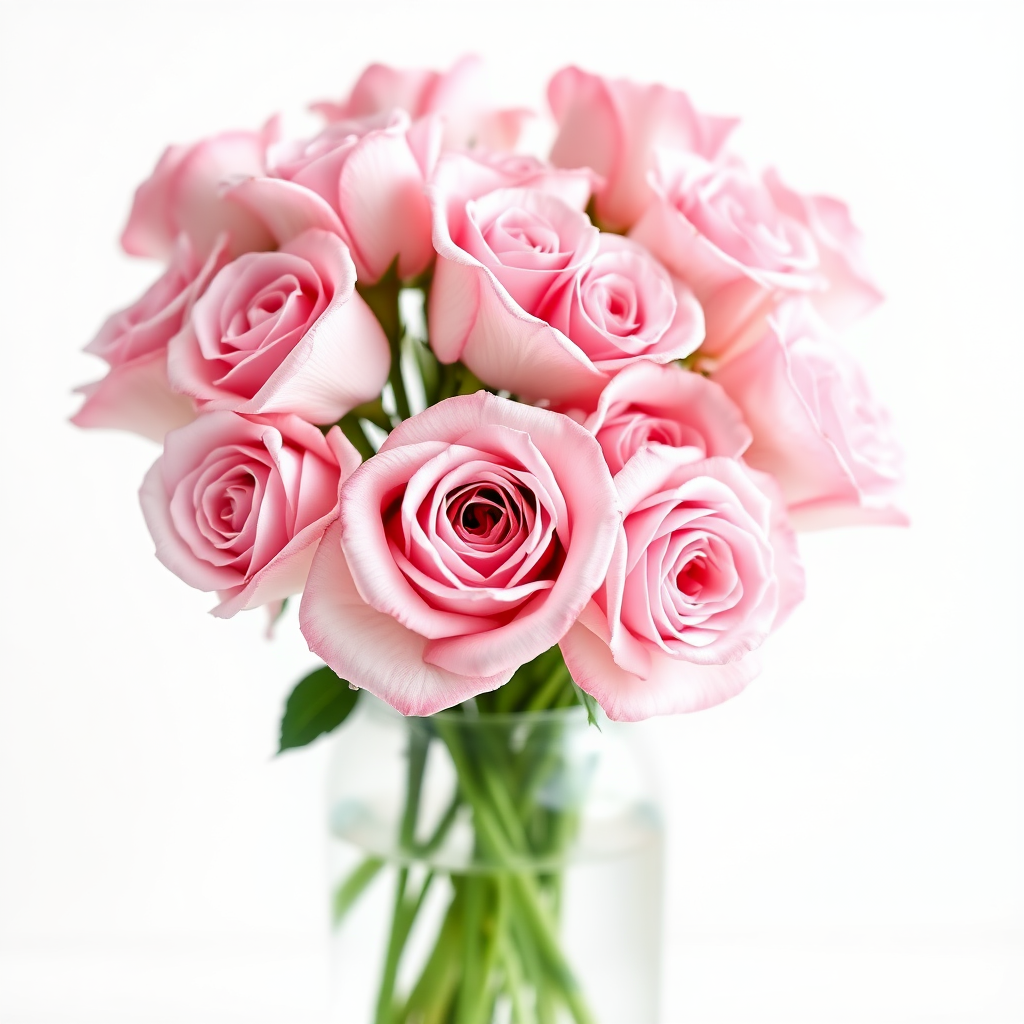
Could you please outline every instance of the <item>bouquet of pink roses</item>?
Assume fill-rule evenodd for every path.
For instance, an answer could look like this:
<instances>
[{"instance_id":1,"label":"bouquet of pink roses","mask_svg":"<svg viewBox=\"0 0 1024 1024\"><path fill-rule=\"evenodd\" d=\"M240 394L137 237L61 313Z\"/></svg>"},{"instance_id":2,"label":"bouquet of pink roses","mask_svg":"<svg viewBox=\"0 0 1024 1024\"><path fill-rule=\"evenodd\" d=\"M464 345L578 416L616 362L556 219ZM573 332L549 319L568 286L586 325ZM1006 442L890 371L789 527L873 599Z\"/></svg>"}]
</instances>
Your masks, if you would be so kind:
<instances>
[{"instance_id":1,"label":"bouquet of pink roses","mask_svg":"<svg viewBox=\"0 0 1024 1024\"><path fill-rule=\"evenodd\" d=\"M134 305L110 317L88 348L110 364L106 377L85 387L78 425L132 429L163 443L140 496L159 560L191 586L218 594L217 616L265 605L276 616L289 596L303 592L298 623L311 650L327 663L295 687L282 724L282 748L301 745L340 724L365 689L406 715L517 713L582 704L620 721L705 708L737 694L757 674L759 649L804 595L794 527L903 520L891 500L900 466L885 414L835 333L881 300L862 260L859 237L842 202L793 191L774 172L756 173L728 145L735 121L698 112L684 93L562 69L547 87L558 133L547 160L512 152L528 111L490 109L480 101L479 62L467 58L445 74L368 67L345 102L316 104L324 127L310 139L284 138L278 122L168 149L138 191L121 241L129 254L166 259L168 269ZM518 866L545 811L530 795L530 750L492 752L463 749L440 715L410 750L406 818L415 822L426 744L446 743L482 850L503 876L455 884L446 927L482 914L508 933L475 966L437 946L412 994L398 998L394 973L412 920L398 920L411 897L402 878L377 1021L488 1021L506 991L519 1019L593 1018L557 939L557 873L534 875ZM550 854L572 842L572 827L541 829ZM344 889L350 902L375 871L371 862Z\"/></svg>"}]
</instances>

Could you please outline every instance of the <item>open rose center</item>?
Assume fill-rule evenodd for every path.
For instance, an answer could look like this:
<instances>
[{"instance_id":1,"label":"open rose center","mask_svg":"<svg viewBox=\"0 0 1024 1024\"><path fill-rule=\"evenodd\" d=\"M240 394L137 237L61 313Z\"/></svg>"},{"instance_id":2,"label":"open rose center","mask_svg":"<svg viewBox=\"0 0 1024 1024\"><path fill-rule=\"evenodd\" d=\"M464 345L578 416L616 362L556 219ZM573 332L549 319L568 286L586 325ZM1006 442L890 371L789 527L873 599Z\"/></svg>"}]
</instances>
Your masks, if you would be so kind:
<instances>
[{"instance_id":1,"label":"open rose center","mask_svg":"<svg viewBox=\"0 0 1024 1024\"><path fill-rule=\"evenodd\" d=\"M509 537L520 529L523 523L522 494L487 485L470 485L459 489L448 497L447 515L456 537L474 547L492 547L505 543Z\"/></svg>"},{"instance_id":2,"label":"open rose center","mask_svg":"<svg viewBox=\"0 0 1024 1024\"><path fill-rule=\"evenodd\" d=\"M223 355L227 356L233 352L250 352L265 346L280 337L307 326L317 302L318 296L316 289L305 287L295 276L289 275L273 282L259 292L243 307L236 310L229 320L222 339Z\"/></svg>"},{"instance_id":3,"label":"open rose center","mask_svg":"<svg viewBox=\"0 0 1024 1024\"><path fill-rule=\"evenodd\" d=\"M254 492L254 486L251 479L228 486L224 491L223 506L221 513L221 520L223 524L225 536L237 536L246 522L251 511Z\"/></svg>"},{"instance_id":4,"label":"open rose center","mask_svg":"<svg viewBox=\"0 0 1024 1024\"><path fill-rule=\"evenodd\" d=\"M595 325L613 335L626 336L634 334L641 328L643 319L641 305L634 282L622 274L609 273L590 281L583 298L584 306L589 317Z\"/></svg>"},{"instance_id":5,"label":"open rose center","mask_svg":"<svg viewBox=\"0 0 1024 1024\"><path fill-rule=\"evenodd\" d=\"M707 558L701 553L688 561L678 573L676 577L676 585L683 593L692 598L698 596L704 585L708 573Z\"/></svg>"},{"instance_id":6,"label":"open rose center","mask_svg":"<svg viewBox=\"0 0 1024 1024\"><path fill-rule=\"evenodd\" d=\"M484 237L491 249L497 254L525 251L548 254L554 254L560 252L560 240L558 231L550 224L530 212L518 209L511 209L502 213L486 231Z\"/></svg>"},{"instance_id":7,"label":"open rose center","mask_svg":"<svg viewBox=\"0 0 1024 1024\"><path fill-rule=\"evenodd\" d=\"M558 495L550 491L547 483L523 466L495 464L491 456L470 447L445 453L420 468L384 514L391 552L401 572L433 608L458 613L506 615L539 592L551 589L565 555L556 530L561 514Z\"/></svg>"}]
</instances>

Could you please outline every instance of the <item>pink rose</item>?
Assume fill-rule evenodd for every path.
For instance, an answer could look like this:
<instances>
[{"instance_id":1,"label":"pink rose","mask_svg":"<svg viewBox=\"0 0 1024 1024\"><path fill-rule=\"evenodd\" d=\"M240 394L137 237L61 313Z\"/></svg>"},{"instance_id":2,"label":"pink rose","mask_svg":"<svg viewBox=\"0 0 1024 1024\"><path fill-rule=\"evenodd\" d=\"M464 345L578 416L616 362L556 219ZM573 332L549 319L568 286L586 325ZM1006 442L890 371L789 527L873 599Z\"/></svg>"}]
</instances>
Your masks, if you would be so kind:
<instances>
[{"instance_id":1,"label":"pink rose","mask_svg":"<svg viewBox=\"0 0 1024 1024\"><path fill-rule=\"evenodd\" d=\"M548 649L566 633L607 573L620 517L614 486L596 440L568 417L482 393L446 400L401 424L343 488L339 521L327 531L315 558L300 611L300 627L310 647L340 675L392 704L404 714L428 715L505 683L519 666Z\"/></svg>"},{"instance_id":2,"label":"pink rose","mask_svg":"<svg viewBox=\"0 0 1024 1024\"><path fill-rule=\"evenodd\" d=\"M823 196L804 197L785 188L772 171L759 178L735 157L713 163L692 155L664 154L654 181L658 197L629 233L691 287L705 310L708 337L703 350L713 357L730 358L761 337L766 315L787 296L805 293L818 308L838 322L848 323L880 301L881 295L871 282L860 253L860 239L843 204Z\"/></svg>"},{"instance_id":3,"label":"pink rose","mask_svg":"<svg viewBox=\"0 0 1024 1024\"><path fill-rule=\"evenodd\" d=\"M625 229L635 223L653 197L647 175L655 166L655 149L662 148L678 149L710 158L716 156L737 121L698 113L685 93L657 85L641 85L625 80L613 80L587 73L575 67L565 67L552 78L548 87L548 99L560 129L551 153L551 163L561 167L589 166L606 180L596 197L596 213L601 224L609 229Z\"/></svg>"},{"instance_id":4,"label":"pink rose","mask_svg":"<svg viewBox=\"0 0 1024 1024\"><path fill-rule=\"evenodd\" d=\"M728 356L743 348L763 327L764 319L781 294L810 291L824 286L816 243L805 225L779 211L763 182L734 157L714 164L693 155L664 156L655 182L659 195L629 234L653 253L673 273L690 285L705 311L708 336L702 350L715 357Z\"/></svg>"},{"instance_id":5,"label":"pink rose","mask_svg":"<svg viewBox=\"0 0 1024 1024\"><path fill-rule=\"evenodd\" d=\"M673 279L641 246L616 234L600 233L597 253L561 290L550 294L539 315L572 341L601 372L611 374L642 357L660 364L684 358L697 349L704 337L703 311L688 288Z\"/></svg>"},{"instance_id":6,"label":"pink rose","mask_svg":"<svg viewBox=\"0 0 1024 1024\"><path fill-rule=\"evenodd\" d=\"M754 652L803 597L803 573L796 554L795 538L779 505L770 499L771 479L752 475L736 460L718 457L694 462L686 453L659 446L639 450L615 479L625 515L606 583L560 644L573 678L598 701L612 719L633 721L660 714L694 711L716 704L738 693L759 671Z\"/></svg>"},{"instance_id":7,"label":"pink rose","mask_svg":"<svg viewBox=\"0 0 1024 1024\"><path fill-rule=\"evenodd\" d=\"M754 438L745 456L750 464L771 474L778 481L795 525L804 528L871 522L903 525L907 518L891 502L901 479L902 454L891 432L888 414L872 395L861 370L806 301L793 300L780 306L757 343L719 369L713 376L741 409Z\"/></svg>"},{"instance_id":8,"label":"pink rose","mask_svg":"<svg viewBox=\"0 0 1024 1024\"><path fill-rule=\"evenodd\" d=\"M601 446L612 476L618 473L633 455L642 448L656 445L685 450L695 462L710 456L738 458L750 444L751 436L739 410L719 386L699 374L687 371L676 365L660 365L642 360L626 368L609 382L601 394L596 410L586 418L584 426L593 433Z\"/></svg>"},{"instance_id":9,"label":"pink rose","mask_svg":"<svg viewBox=\"0 0 1024 1024\"><path fill-rule=\"evenodd\" d=\"M434 244L438 254L428 307L430 345L443 363L461 360L485 383L523 396L560 400L582 395L597 395L607 378L577 345L539 316L540 306L556 286L567 283L596 254L600 235L583 212L554 195L536 188L505 188L468 201L461 194L431 188L434 216Z\"/></svg>"},{"instance_id":10,"label":"pink rose","mask_svg":"<svg viewBox=\"0 0 1024 1024\"><path fill-rule=\"evenodd\" d=\"M356 270L343 241L336 235L310 229L276 251L245 254L222 268L194 307L187 323L169 345L168 368L172 385L201 404L248 414L292 412L313 423L333 423L355 406L378 395L387 378L391 361L388 341L376 317L355 290Z\"/></svg>"},{"instance_id":11,"label":"pink rose","mask_svg":"<svg viewBox=\"0 0 1024 1024\"><path fill-rule=\"evenodd\" d=\"M783 214L806 227L816 242L821 272L827 284L823 291L811 293L809 297L822 317L836 328L843 328L860 318L882 301L883 296L873 281L862 254L862 236L852 221L846 204L828 196L799 194L785 186L775 170L768 170L763 180L777 207Z\"/></svg>"},{"instance_id":12,"label":"pink rose","mask_svg":"<svg viewBox=\"0 0 1024 1024\"><path fill-rule=\"evenodd\" d=\"M185 233L199 258L204 259L222 232L230 234L232 254L269 248L272 241L263 223L224 194L224 184L241 175L259 175L265 173L264 154L267 146L277 135L277 123L273 120L260 132L239 131L220 134L188 146L170 146L162 155L151 177L138 187L128 221L121 238L123 248L131 255L164 258L169 256L179 235Z\"/></svg>"},{"instance_id":13,"label":"pink rose","mask_svg":"<svg viewBox=\"0 0 1024 1024\"><path fill-rule=\"evenodd\" d=\"M336 513L339 486L360 463L360 456L335 426L325 436L320 430L291 415L248 419L231 412L214 412L200 416L190 424L167 435L165 451L149 471L140 491L143 514L155 542L158 560L187 583L202 591L218 591L221 601L212 614L226 618L243 609L277 601L302 590L317 542Z\"/></svg>"},{"instance_id":14,"label":"pink rose","mask_svg":"<svg viewBox=\"0 0 1024 1024\"><path fill-rule=\"evenodd\" d=\"M179 236L168 269L136 303L110 316L85 350L106 360L111 367L105 378L77 389L87 399L71 421L82 427L104 427L130 430L161 442L167 431L191 421L195 415L192 400L171 391L166 368L168 342L181 328L194 302L227 259L228 236L222 235L203 264L197 259L187 235Z\"/></svg>"},{"instance_id":15,"label":"pink rose","mask_svg":"<svg viewBox=\"0 0 1024 1024\"><path fill-rule=\"evenodd\" d=\"M437 159L440 143L440 124L431 117L412 126L405 111L397 110L364 118L332 123L311 140L283 142L268 149L268 175L241 182L230 190L229 196L261 219L279 245L310 228L339 234L349 247L361 281L371 283L379 279L397 258L399 275L405 280L425 272L432 260L430 208L423 189Z\"/></svg>"},{"instance_id":16,"label":"pink rose","mask_svg":"<svg viewBox=\"0 0 1024 1024\"><path fill-rule=\"evenodd\" d=\"M443 73L418 69L397 69L381 64L371 64L360 76L347 100L340 103L320 102L312 107L329 121L348 120L390 111L396 108L404 109L415 120L431 114L441 114L444 120L444 148L482 145L493 150L511 150L519 137L523 122L532 113L524 110L495 110L488 105L483 61L477 56L464 56L448 71Z\"/></svg>"}]
</instances>

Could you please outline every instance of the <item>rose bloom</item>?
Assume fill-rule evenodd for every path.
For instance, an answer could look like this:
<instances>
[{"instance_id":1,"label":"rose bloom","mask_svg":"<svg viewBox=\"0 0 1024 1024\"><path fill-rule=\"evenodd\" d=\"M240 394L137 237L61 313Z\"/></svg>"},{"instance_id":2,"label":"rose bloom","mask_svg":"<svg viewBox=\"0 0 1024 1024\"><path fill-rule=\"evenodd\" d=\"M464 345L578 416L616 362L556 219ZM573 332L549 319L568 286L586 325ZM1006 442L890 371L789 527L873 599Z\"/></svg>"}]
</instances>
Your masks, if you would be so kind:
<instances>
[{"instance_id":1,"label":"rose bloom","mask_svg":"<svg viewBox=\"0 0 1024 1024\"><path fill-rule=\"evenodd\" d=\"M661 365L642 360L629 366L611 380L601 393L596 409L588 415L572 412L599 441L613 477L642 448L656 445L685 450L694 462L710 456L740 457L749 445L752 438L739 410L720 386L697 373L687 371L676 365Z\"/></svg>"},{"instance_id":2,"label":"rose bloom","mask_svg":"<svg viewBox=\"0 0 1024 1024\"><path fill-rule=\"evenodd\" d=\"M772 481L762 474L754 475L737 460L718 457L693 462L687 452L659 446L640 449L614 479L625 513L606 583L560 644L572 677L599 702L611 719L633 721L656 715L701 710L735 695L758 673L755 651L803 597L804 582L793 536L780 502L771 501Z\"/></svg>"},{"instance_id":3,"label":"rose bloom","mask_svg":"<svg viewBox=\"0 0 1024 1024\"><path fill-rule=\"evenodd\" d=\"M391 352L384 332L368 305L355 291L356 270L345 244L337 235L310 229L275 251L245 254L222 268L195 305L187 322L169 345L168 365L171 384L207 408L228 408L245 414L292 412L313 423L333 423L355 406L378 395L388 376Z\"/></svg>"},{"instance_id":4,"label":"rose bloom","mask_svg":"<svg viewBox=\"0 0 1024 1024\"><path fill-rule=\"evenodd\" d=\"M384 699L404 714L428 715L506 683L518 667L548 649L565 634L606 576L620 519L618 497L596 440L569 417L479 392L439 403L396 427L376 455L355 472L342 490L339 521L327 531L316 555L300 609L300 627L311 649L342 677Z\"/></svg>"},{"instance_id":5,"label":"rose bloom","mask_svg":"<svg viewBox=\"0 0 1024 1024\"><path fill-rule=\"evenodd\" d=\"M848 320L855 311L866 311L879 300L879 293L866 275L859 249L859 237L842 204L824 197L801 197L785 188L774 174L759 178L736 157L711 162L692 154L663 154L653 183L658 196L629 233L691 287L704 308L707 321L707 340L703 349L711 356L728 358L754 341L763 329L765 318L777 302L789 295L805 293Z\"/></svg>"},{"instance_id":6,"label":"rose bloom","mask_svg":"<svg viewBox=\"0 0 1024 1024\"><path fill-rule=\"evenodd\" d=\"M684 358L697 349L704 337L704 312L688 288L671 277L640 245L613 233L600 233L596 255L562 288L550 294L540 312L541 318L562 331L601 372L610 375L641 358L662 364Z\"/></svg>"},{"instance_id":7,"label":"rose bloom","mask_svg":"<svg viewBox=\"0 0 1024 1024\"><path fill-rule=\"evenodd\" d=\"M372 64L363 71L348 98L340 103L318 102L311 108L330 121L343 121L391 111L396 108L404 109L414 120L433 114L441 115L444 122L444 148L459 148L478 144L491 150L511 150L519 137L523 123L532 113L525 110L495 110L488 105L483 62L478 56L468 55L457 61L449 71L443 73L420 69L397 69L381 64Z\"/></svg>"},{"instance_id":8,"label":"rose bloom","mask_svg":"<svg viewBox=\"0 0 1024 1024\"><path fill-rule=\"evenodd\" d=\"M179 236L168 268L136 303L110 316L85 350L104 359L111 367L105 379L77 388L87 399L71 421L82 427L104 427L128 430L161 442L167 431L191 421L195 415L192 400L171 390L167 374L167 346L171 338L180 330L194 303L227 260L228 238L223 234L203 263L199 261L186 234Z\"/></svg>"},{"instance_id":9,"label":"rose bloom","mask_svg":"<svg viewBox=\"0 0 1024 1024\"><path fill-rule=\"evenodd\" d=\"M590 74L575 67L566 67L554 75L548 86L548 100L560 128L549 159L558 167L590 166L605 180L595 197L597 218L604 227L616 230L629 228L637 221L654 197L647 177L655 165L655 150L666 148L692 152L708 158L714 158L737 123L735 119L699 114L685 93L658 85L647 85Z\"/></svg>"},{"instance_id":10,"label":"rose bloom","mask_svg":"<svg viewBox=\"0 0 1024 1024\"><path fill-rule=\"evenodd\" d=\"M170 256L179 235L185 234L198 258L205 259L222 233L229 234L231 254L270 248L272 240L263 222L225 195L224 184L240 176L265 174L265 150L278 134L277 120L271 120L261 132L239 131L222 133L188 146L170 146L165 150L151 176L138 187L128 221L121 238L123 248L131 255L164 258Z\"/></svg>"},{"instance_id":11,"label":"rose bloom","mask_svg":"<svg viewBox=\"0 0 1024 1024\"><path fill-rule=\"evenodd\" d=\"M167 435L164 452L148 473L140 491L141 504L160 562L191 586L204 591L218 591L221 601L212 614L226 618L245 608L273 603L302 590L316 544L337 512L339 484L361 463L358 453L335 426L326 434L292 415L246 418L230 412L212 412Z\"/></svg>"},{"instance_id":12,"label":"rose bloom","mask_svg":"<svg viewBox=\"0 0 1024 1024\"><path fill-rule=\"evenodd\" d=\"M428 323L432 349L443 363L461 360L487 384L533 398L567 399L577 394L597 394L607 378L574 343L538 315L550 291L567 282L597 253L599 233L582 210L539 188L504 188L467 201L462 195L435 188L431 192L434 214L434 244L438 254L428 307Z\"/></svg>"},{"instance_id":13,"label":"rose bloom","mask_svg":"<svg viewBox=\"0 0 1024 1024\"><path fill-rule=\"evenodd\" d=\"M828 327L805 300L791 300L777 309L757 343L721 367L713 376L739 407L754 436L745 457L751 464L775 476L788 504L791 519L800 528L871 523L906 524L906 517L893 503L893 494L901 482L902 454L891 431L889 415L872 394L862 371L851 355L841 347Z\"/></svg>"},{"instance_id":14,"label":"rose bloom","mask_svg":"<svg viewBox=\"0 0 1024 1024\"><path fill-rule=\"evenodd\" d=\"M320 229L340 235L349 246L360 280L369 283L379 280L397 258L398 275L405 280L425 272L433 258L430 209L423 189L439 154L441 125L436 118L427 118L412 126L406 112L396 110L367 117L333 123L309 140L283 142L268 149L266 175L251 178L232 187L227 195L262 220L279 245L306 229Z\"/></svg>"}]
</instances>

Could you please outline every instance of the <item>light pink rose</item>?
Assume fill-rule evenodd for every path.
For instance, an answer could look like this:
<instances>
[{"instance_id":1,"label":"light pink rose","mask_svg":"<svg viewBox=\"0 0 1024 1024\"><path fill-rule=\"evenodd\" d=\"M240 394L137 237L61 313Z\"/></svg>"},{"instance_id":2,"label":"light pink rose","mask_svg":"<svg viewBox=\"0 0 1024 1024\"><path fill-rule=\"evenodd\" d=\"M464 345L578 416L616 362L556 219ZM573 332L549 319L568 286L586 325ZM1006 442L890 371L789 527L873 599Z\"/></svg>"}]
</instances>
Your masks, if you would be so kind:
<instances>
[{"instance_id":1,"label":"light pink rose","mask_svg":"<svg viewBox=\"0 0 1024 1024\"><path fill-rule=\"evenodd\" d=\"M247 414L292 412L313 423L333 423L355 406L378 395L388 376L391 352L382 327L364 300L355 291L356 271L345 244L337 235L312 229L294 238L277 251L245 254L222 268L193 308L187 323L169 345L168 368L171 385L209 408L228 409Z\"/></svg>"},{"instance_id":2,"label":"light pink rose","mask_svg":"<svg viewBox=\"0 0 1024 1024\"><path fill-rule=\"evenodd\" d=\"M551 163L561 167L591 166L606 182L596 195L596 213L602 226L616 230L629 228L640 216L653 197L647 174L655 167L655 151L660 148L679 149L713 159L737 123L735 119L699 114L685 93L657 85L643 85L622 79L612 80L568 66L554 75L548 86L548 99L560 130L551 153Z\"/></svg>"},{"instance_id":3,"label":"light pink rose","mask_svg":"<svg viewBox=\"0 0 1024 1024\"><path fill-rule=\"evenodd\" d=\"M596 410L585 418L584 426L593 433L601 446L613 477L640 448L656 445L685 450L695 462L710 456L739 458L750 444L751 436L739 410L719 386L701 375L683 369L677 365L660 365L642 359L626 368L611 380L601 393Z\"/></svg>"},{"instance_id":4,"label":"light pink rose","mask_svg":"<svg viewBox=\"0 0 1024 1024\"><path fill-rule=\"evenodd\" d=\"M386 700L404 714L428 715L505 683L519 666L548 649L563 636L606 576L620 519L619 503L599 446L590 434L566 416L482 393L446 400L401 424L390 434L379 452L351 477L342 491L340 519L326 534L314 561L300 611L300 627L311 649L343 677Z\"/></svg>"},{"instance_id":5,"label":"light pink rose","mask_svg":"<svg viewBox=\"0 0 1024 1024\"><path fill-rule=\"evenodd\" d=\"M163 153L151 177L138 187L128 221L122 235L122 246L130 255L165 258L170 256L178 236L184 232L200 259L205 258L221 234L227 232L230 236L230 249L233 254L269 248L272 241L263 221L225 196L225 185L240 175L260 175L265 173L264 155L267 145L275 139L278 131L276 120L272 120L261 132L238 131L220 134L193 144L169 146Z\"/></svg>"},{"instance_id":6,"label":"light pink rose","mask_svg":"<svg viewBox=\"0 0 1024 1024\"><path fill-rule=\"evenodd\" d=\"M742 411L754 437L745 457L751 464L776 478L789 507L790 517L799 529L872 522L904 525L907 517L893 505L893 495L901 480L902 454L891 432L888 413L871 394L863 372L805 300L793 300L778 307L760 340L713 375Z\"/></svg>"},{"instance_id":7,"label":"light pink rose","mask_svg":"<svg viewBox=\"0 0 1024 1024\"><path fill-rule=\"evenodd\" d=\"M479 144L493 150L511 150L520 135L523 122L533 114L523 109L493 110L488 103L483 61L478 56L468 55L461 58L447 73L418 69L397 69L381 64L372 64L363 71L347 100L340 103L320 102L312 107L329 121L347 120L390 111L396 108L404 109L414 120L432 114L443 115L445 148L465 147Z\"/></svg>"},{"instance_id":8,"label":"light pink rose","mask_svg":"<svg viewBox=\"0 0 1024 1024\"><path fill-rule=\"evenodd\" d=\"M230 189L229 197L260 218L279 245L305 230L318 229L338 234L348 244L361 281L371 283L378 280L397 258L399 275L406 280L424 272L433 260L430 208L423 189L439 155L440 123L434 118L427 118L412 127L405 111L396 110L360 119L334 122L310 140L283 142L268 149L268 176L250 178Z\"/></svg>"},{"instance_id":9,"label":"light pink rose","mask_svg":"<svg viewBox=\"0 0 1024 1024\"><path fill-rule=\"evenodd\" d=\"M809 296L817 310L827 322L838 328L848 326L882 302L883 296L871 277L862 252L862 235L852 221L847 205L838 200L824 195L805 195L788 188L774 170L767 170L763 180L777 207L784 215L805 226L816 242L821 272L827 284L826 288Z\"/></svg>"},{"instance_id":10,"label":"light pink rose","mask_svg":"<svg viewBox=\"0 0 1024 1024\"><path fill-rule=\"evenodd\" d=\"M504 188L468 201L461 195L434 187L430 190L434 212L434 244L438 254L428 306L428 323L431 346L442 363L462 361L486 384L534 399L566 400L581 396L596 396L608 378L576 344L538 315L545 298L558 286L570 283L578 270L594 258L599 244L599 233L582 211L554 195L537 188Z\"/></svg>"},{"instance_id":11,"label":"light pink rose","mask_svg":"<svg viewBox=\"0 0 1024 1024\"><path fill-rule=\"evenodd\" d=\"M640 245L618 235L601 232L596 255L561 288L549 294L538 315L567 336L603 374L612 374L641 358L664 364L690 355L704 339L703 311L689 289L671 277Z\"/></svg>"},{"instance_id":12,"label":"light pink rose","mask_svg":"<svg viewBox=\"0 0 1024 1024\"><path fill-rule=\"evenodd\" d=\"M165 450L148 473L140 491L141 504L160 561L186 583L202 591L218 591L221 601L212 614L226 618L241 610L281 600L302 590L317 542L337 512L339 486L360 463L360 456L335 426L326 434L293 415L246 418L230 412L212 412L167 435Z\"/></svg>"},{"instance_id":13,"label":"light pink rose","mask_svg":"<svg viewBox=\"0 0 1024 1024\"><path fill-rule=\"evenodd\" d=\"M694 462L683 452L657 445L639 450L614 479L625 514L606 583L560 644L573 679L596 699L612 719L634 721L655 715L701 710L737 694L760 670L754 652L803 597L804 581L793 536L779 502L771 501L772 480L750 472L737 460L719 457Z\"/></svg>"},{"instance_id":14,"label":"light pink rose","mask_svg":"<svg viewBox=\"0 0 1024 1024\"><path fill-rule=\"evenodd\" d=\"M778 209L766 185L735 157L713 163L693 155L663 154L655 184L658 195L629 235L650 250L667 268L690 286L705 310L708 335L702 351L714 357L729 357L754 340L780 296L823 288L825 284L815 240L806 226Z\"/></svg>"},{"instance_id":15,"label":"light pink rose","mask_svg":"<svg viewBox=\"0 0 1024 1024\"><path fill-rule=\"evenodd\" d=\"M85 350L104 359L111 366L106 378L77 389L87 399L72 421L78 426L126 429L161 442L167 431L191 421L195 415L192 400L171 390L166 367L168 342L181 328L191 308L221 266L227 261L228 236L222 235L204 262L200 263L187 236L180 235L167 270L136 303L110 316Z\"/></svg>"}]
</instances>

